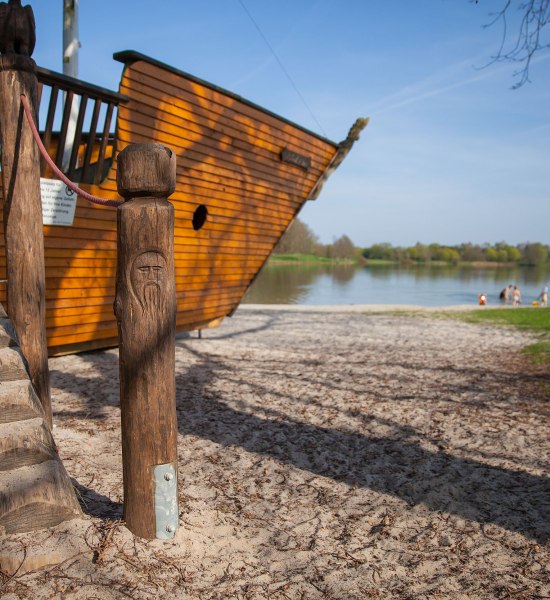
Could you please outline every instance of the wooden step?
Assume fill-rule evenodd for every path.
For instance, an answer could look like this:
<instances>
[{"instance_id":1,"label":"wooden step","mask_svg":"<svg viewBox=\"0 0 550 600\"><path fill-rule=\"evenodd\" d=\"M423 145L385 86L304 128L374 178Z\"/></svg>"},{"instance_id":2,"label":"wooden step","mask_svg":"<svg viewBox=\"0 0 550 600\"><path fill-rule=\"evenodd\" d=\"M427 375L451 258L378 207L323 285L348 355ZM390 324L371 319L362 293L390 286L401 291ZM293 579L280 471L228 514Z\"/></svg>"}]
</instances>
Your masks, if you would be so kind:
<instances>
[{"instance_id":1,"label":"wooden step","mask_svg":"<svg viewBox=\"0 0 550 600\"><path fill-rule=\"evenodd\" d=\"M73 486L57 453L57 449L40 403L29 377L24 356L19 348L14 328L0 303L0 532L7 534L28 532L54 526L64 521L82 516Z\"/></svg>"},{"instance_id":2,"label":"wooden step","mask_svg":"<svg viewBox=\"0 0 550 600\"><path fill-rule=\"evenodd\" d=\"M23 380L28 378L28 371L21 351L18 347L14 346L12 347L8 347L0 348L0 382L4 382L18 380Z\"/></svg>"},{"instance_id":3,"label":"wooden step","mask_svg":"<svg viewBox=\"0 0 550 600\"><path fill-rule=\"evenodd\" d=\"M17 335L15 329L12 322L7 318L6 318L3 306L0 311L0 347L17 346L19 345Z\"/></svg>"},{"instance_id":4,"label":"wooden step","mask_svg":"<svg viewBox=\"0 0 550 600\"><path fill-rule=\"evenodd\" d=\"M55 444L52 435L43 418L39 417L22 421L2 424L0 426L0 471L6 471L44 462L48 460L56 460L57 456Z\"/></svg>"},{"instance_id":5,"label":"wooden step","mask_svg":"<svg viewBox=\"0 0 550 600\"><path fill-rule=\"evenodd\" d=\"M7 534L22 533L55 526L63 521L77 518L82 516L71 482L60 460L56 458L38 464L25 466L14 470L2 472L0 482L0 528Z\"/></svg>"},{"instance_id":6,"label":"wooden step","mask_svg":"<svg viewBox=\"0 0 550 600\"><path fill-rule=\"evenodd\" d=\"M0 424L9 423L31 419L38 417L44 418L43 410L39 400L29 379L13 381L0 381Z\"/></svg>"}]
</instances>

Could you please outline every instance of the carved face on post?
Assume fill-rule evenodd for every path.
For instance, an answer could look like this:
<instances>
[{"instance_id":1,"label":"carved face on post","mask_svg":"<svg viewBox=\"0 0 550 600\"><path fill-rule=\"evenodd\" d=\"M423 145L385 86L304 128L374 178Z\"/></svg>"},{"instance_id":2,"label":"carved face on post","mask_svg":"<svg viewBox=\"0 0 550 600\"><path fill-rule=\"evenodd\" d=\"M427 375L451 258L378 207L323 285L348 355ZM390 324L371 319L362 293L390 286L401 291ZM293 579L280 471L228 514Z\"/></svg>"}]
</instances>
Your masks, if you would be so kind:
<instances>
[{"instance_id":1,"label":"carved face on post","mask_svg":"<svg viewBox=\"0 0 550 600\"><path fill-rule=\"evenodd\" d=\"M142 309L143 313L153 313L162 309L164 303L166 268L167 265L165 257L159 252L155 251L147 251L140 254L134 259L131 270L131 278L132 290Z\"/></svg>"},{"instance_id":2,"label":"carved face on post","mask_svg":"<svg viewBox=\"0 0 550 600\"><path fill-rule=\"evenodd\" d=\"M0 52L3 54L12 54L13 53L29 57L32 55L36 43L35 24L33 12L30 6L21 7L21 0L9 0L8 5L4 2L0 2Z\"/></svg>"}]
</instances>

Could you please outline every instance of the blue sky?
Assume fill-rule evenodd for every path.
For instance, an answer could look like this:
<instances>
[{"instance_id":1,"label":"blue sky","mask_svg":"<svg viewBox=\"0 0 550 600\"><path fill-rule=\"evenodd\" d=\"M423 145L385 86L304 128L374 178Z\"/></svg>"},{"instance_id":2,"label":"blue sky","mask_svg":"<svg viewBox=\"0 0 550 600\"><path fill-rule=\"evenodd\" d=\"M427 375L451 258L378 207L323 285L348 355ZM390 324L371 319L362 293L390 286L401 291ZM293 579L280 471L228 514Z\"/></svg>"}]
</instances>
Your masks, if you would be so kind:
<instances>
[{"instance_id":1,"label":"blue sky","mask_svg":"<svg viewBox=\"0 0 550 600\"><path fill-rule=\"evenodd\" d=\"M360 247L384 241L397 245L436 242L445 244L541 241L550 244L550 52L538 56L531 68L531 83L512 91L514 64L498 63L484 67L499 47L501 29L483 27L504 0L394 0L388 3L377 0L242 0L307 103L306 107L238 0L165 0L159 3L142 0L80 0L80 79L117 90L122 65L111 58L115 51L134 49L232 91L335 141L343 140L356 117L367 116L372 120L340 169L334 173L317 201L308 203L299 216L327 243L345 233ZM62 0L33 0L32 4L37 25L37 46L33 56L39 65L61 72Z\"/></svg>"}]
</instances>

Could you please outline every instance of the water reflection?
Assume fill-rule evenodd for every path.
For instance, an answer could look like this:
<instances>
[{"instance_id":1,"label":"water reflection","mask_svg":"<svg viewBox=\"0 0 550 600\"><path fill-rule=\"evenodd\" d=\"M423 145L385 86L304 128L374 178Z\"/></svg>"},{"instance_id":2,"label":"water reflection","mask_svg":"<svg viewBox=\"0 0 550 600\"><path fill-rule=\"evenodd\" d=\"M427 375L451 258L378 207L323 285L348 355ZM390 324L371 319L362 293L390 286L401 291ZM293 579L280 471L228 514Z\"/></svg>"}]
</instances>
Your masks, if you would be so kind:
<instances>
[{"instance_id":1,"label":"water reflection","mask_svg":"<svg viewBox=\"0 0 550 600\"><path fill-rule=\"evenodd\" d=\"M463 282L476 281L513 284L532 285L545 284L549 276L549 271L547 267L465 267L448 265L438 266L411 265L413 266L376 266L362 267L370 271L370 276L374 278L389 278L399 273L406 277L413 277L417 279L438 279L445 278L458 279Z\"/></svg>"},{"instance_id":2,"label":"water reflection","mask_svg":"<svg viewBox=\"0 0 550 600\"><path fill-rule=\"evenodd\" d=\"M340 284L344 287L348 284L354 279L356 272L356 266L351 264L346 264L342 265L335 265L331 268L330 273L335 283Z\"/></svg>"},{"instance_id":3,"label":"water reflection","mask_svg":"<svg viewBox=\"0 0 550 600\"><path fill-rule=\"evenodd\" d=\"M309 295L316 279L323 273L323 269L316 266L307 266L267 265L263 269L246 295L245 302L263 304L299 304Z\"/></svg>"},{"instance_id":4,"label":"water reflection","mask_svg":"<svg viewBox=\"0 0 550 600\"><path fill-rule=\"evenodd\" d=\"M521 267L492 267L428 266L373 266L308 264L304 265L269 265L264 268L244 299L245 303L321 304L413 304L427 306L438 306L475 303L480 292L488 293L490 304L497 304L500 290L508 284L517 284L522 291L524 303L529 304L538 297L542 288L550 282L550 272L548 268Z\"/></svg>"}]
</instances>

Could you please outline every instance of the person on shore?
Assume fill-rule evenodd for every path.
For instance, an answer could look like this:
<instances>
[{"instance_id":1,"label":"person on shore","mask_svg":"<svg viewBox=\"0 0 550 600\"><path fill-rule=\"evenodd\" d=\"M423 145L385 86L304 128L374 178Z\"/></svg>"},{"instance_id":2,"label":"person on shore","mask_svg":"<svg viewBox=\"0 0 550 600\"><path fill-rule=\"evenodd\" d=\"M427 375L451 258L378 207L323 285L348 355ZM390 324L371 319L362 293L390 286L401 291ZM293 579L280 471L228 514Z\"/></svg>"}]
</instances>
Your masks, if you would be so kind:
<instances>
[{"instance_id":1,"label":"person on shore","mask_svg":"<svg viewBox=\"0 0 550 600\"><path fill-rule=\"evenodd\" d=\"M512 284L511 284L506 287L502 289L499 295L499 299L503 302L509 302L512 291Z\"/></svg>"},{"instance_id":2,"label":"person on shore","mask_svg":"<svg viewBox=\"0 0 550 600\"><path fill-rule=\"evenodd\" d=\"M540 305L546 307L548 302L548 286L545 286L542 291L540 295Z\"/></svg>"},{"instance_id":3,"label":"person on shore","mask_svg":"<svg viewBox=\"0 0 550 600\"><path fill-rule=\"evenodd\" d=\"M478 296L478 301L479 305L486 305L487 303L488 298L486 293L480 293Z\"/></svg>"},{"instance_id":4,"label":"person on shore","mask_svg":"<svg viewBox=\"0 0 550 600\"><path fill-rule=\"evenodd\" d=\"M517 305L518 307L521 302L521 293L517 285L513 287L512 294L512 306L516 307Z\"/></svg>"}]
</instances>

